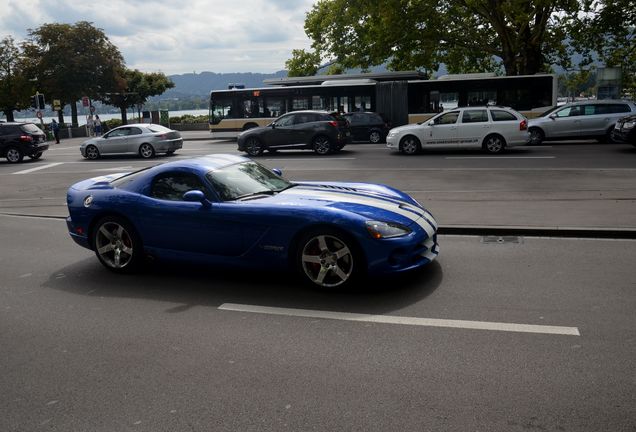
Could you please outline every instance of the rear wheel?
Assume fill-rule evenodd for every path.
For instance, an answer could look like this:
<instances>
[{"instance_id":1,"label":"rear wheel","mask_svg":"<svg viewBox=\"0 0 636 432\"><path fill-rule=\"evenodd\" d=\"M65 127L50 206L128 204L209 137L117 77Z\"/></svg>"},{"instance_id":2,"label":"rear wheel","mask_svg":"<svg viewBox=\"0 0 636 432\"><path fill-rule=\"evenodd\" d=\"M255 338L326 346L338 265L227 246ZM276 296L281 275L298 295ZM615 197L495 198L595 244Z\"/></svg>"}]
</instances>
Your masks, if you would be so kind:
<instances>
[{"instance_id":1,"label":"rear wheel","mask_svg":"<svg viewBox=\"0 0 636 432\"><path fill-rule=\"evenodd\" d=\"M324 136L325 135L321 135L314 138L313 143L313 148L314 152L320 155L325 155L329 154L332 150L331 146L331 142L328 137Z\"/></svg>"},{"instance_id":2,"label":"rear wheel","mask_svg":"<svg viewBox=\"0 0 636 432\"><path fill-rule=\"evenodd\" d=\"M378 131L371 131L369 135L369 140L370 142L375 144L379 143L382 139L382 136L380 132Z\"/></svg>"},{"instance_id":3,"label":"rear wheel","mask_svg":"<svg viewBox=\"0 0 636 432\"><path fill-rule=\"evenodd\" d=\"M312 231L306 234L300 239L297 255L297 264L300 274L309 282L315 286L322 288L341 288L349 285L359 278L364 271L365 266L362 257L357 251L355 243L342 233L327 228Z\"/></svg>"},{"instance_id":4,"label":"rear wheel","mask_svg":"<svg viewBox=\"0 0 636 432\"><path fill-rule=\"evenodd\" d=\"M95 159L99 159L100 155L99 151L96 146L90 145L86 148L85 152L86 158L94 160Z\"/></svg>"},{"instance_id":5,"label":"rear wheel","mask_svg":"<svg viewBox=\"0 0 636 432\"><path fill-rule=\"evenodd\" d=\"M129 273L138 269L142 260L143 248L142 244L135 230L125 219L115 216L109 216L101 219L96 225L93 234L93 246L96 254L100 262L107 268L112 271L120 273Z\"/></svg>"},{"instance_id":6,"label":"rear wheel","mask_svg":"<svg viewBox=\"0 0 636 432\"><path fill-rule=\"evenodd\" d=\"M155 151L151 144L145 143L139 147L139 155L143 158L148 159L154 157L155 153Z\"/></svg>"},{"instance_id":7,"label":"rear wheel","mask_svg":"<svg viewBox=\"0 0 636 432\"><path fill-rule=\"evenodd\" d=\"M5 157L9 163L18 163L22 161L24 156L23 152L18 148L16 147L10 147L6 152L6 153Z\"/></svg>"},{"instance_id":8,"label":"rear wheel","mask_svg":"<svg viewBox=\"0 0 636 432\"><path fill-rule=\"evenodd\" d=\"M253 157L262 155L263 151L263 149L262 145L258 139L256 138L248 138L245 144L245 150L247 154Z\"/></svg>"},{"instance_id":9,"label":"rear wheel","mask_svg":"<svg viewBox=\"0 0 636 432\"><path fill-rule=\"evenodd\" d=\"M40 158L42 156L43 152L38 152L34 154L29 156L32 160L36 160Z\"/></svg>"},{"instance_id":10,"label":"rear wheel","mask_svg":"<svg viewBox=\"0 0 636 432\"><path fill-rule=\"evenodd\" d=\"M407 155L413 155L419 153L421 150L421 146L420 142L415 136L410 135L402 138L400 142L399 148L401 152Z\"/></svg>"},{"instance_id":11,"label":"rear wheel","mask_svg":"<svg viewBox=\"0 0 636 432\"><path fill-rule=\"evenodd\" d=\"M498 154L504 151L505 146L505 142L504 138L499 135L488 135L484 140L483 145L483 149L487 152L491 154Z\"/></svg>"}]
</instances>

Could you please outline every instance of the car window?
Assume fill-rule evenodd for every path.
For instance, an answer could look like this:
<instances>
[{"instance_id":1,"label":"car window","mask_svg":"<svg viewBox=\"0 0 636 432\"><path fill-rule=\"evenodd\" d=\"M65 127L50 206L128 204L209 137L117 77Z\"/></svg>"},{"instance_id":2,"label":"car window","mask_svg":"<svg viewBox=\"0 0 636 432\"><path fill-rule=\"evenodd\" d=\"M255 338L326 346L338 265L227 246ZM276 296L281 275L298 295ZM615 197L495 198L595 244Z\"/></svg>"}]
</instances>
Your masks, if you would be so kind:
<instances>
[{"instance_id":1,"label":"car window","mask_svg":"<svg viewBox=\"0 0 636 432\"><path fill-rule=\"evenodd\" d=\"M585 115L593 115L597 114L597 109L596 111L597 106L595 105L586 105L582 106L582 114Z\"/></svg>"},{"instance_id":2,"label":"car window","mask_svg":"<svg viewBox=\"0 0 636 432\"><path fill-rule=\"evenodd\" d=\"M462 115L462 123L475 123L488 122L488 117L487 112L484 108L479 110L465 110Z\"/></svg>"},{"instance_id":3,"label":"car window","mask_svg":"<svg viewBox=\"0 0 636 432\"><path fill-rule=\"evenodd\" d=\"M147 128L149 130L156 133L158 132L169 133L167 132L172 132L172 130L168 128L161 125L158 125L154 124L152 125L148 125Z\"/></svg>"},{"instance_id":4,"label":"car window","mask_svg":"<svg viewBox=\"0 0 636 432\"><path fill-rule=\"evenodd\" d=\"M290 126L294 124L294 121L295 115L288 115L280 118L275 122L277 127L283 127Z\"/></svg>"},{"instance_id":5,"label":"car window","mask_svg":"<svg viewBox=\"0 0 636 432\"><path fill-rule=\"evenodd\" d=\"M572 107L567 107L562 109L562 110L556 112L556 116L559 117L572 117L581 115L581 107L579 106L570 106Z\"/></svg>"},{"instance_id":6,"label":"car window","mask_svg":"<svg viewBox=\"0 0 636 432\"><path fill-rule=\"evenodd\" d=\"M187 192L193 190L198 190L205 192L205 187L199 178L195 175L190 173L174 172L158 174L152 182L150 195L154 198L173 201L183 201L183 195Z\"/></svg>"},{"instance_id":7,"label":"car window","mask_svg":"<svg viewBox=\"0 0 636 432\"><path fill-rule=\"evenodd\" d=\"M618 113L629 112L631 111L628 104L609 104L609 112L612 113Z\"/></svg>"},{"instance_id":8,"label":"car window","mask_svg":"<svg viewBox=\"0 0 636 432\"><path fill-rule=\"evenodd\" d=\"M498 121L514 121L518 119L511 113L506 111L500 110L491 110L491 114L493 121L497 122Z\"/></svg>"},{"instance_id":9,"label":"car window","mask_svg":"<svg viewBox=\"0 0 636 432\"><path fill-rule=\"evenodd\" d=\"M297 114L293 116L294 118L294 124L302 124L311 122L316 121L318 120L316 115L309 113L304 113L302 114Z\"/></svg>"},{"instance_id":10,"label":"car window","mask_svg":"<svg viewBox=\"0 0 636 432\"><path fill-rule=\"evenodd\" d=\"M129 130L128 136L129 135L139 135L143 133L143 131L139 128L135 127L131 127Z\"/></svg>"},{"instance_id":11,"label":"car window","mask_svg":"<svg viewBox=\"0 0 636 432\"><path fill-rule=\"evenodd\" d=\"M28 123L21 126L22 131L23 131L27 133L37 133L41 132L41 129L34 124L30 123Z\"/></svg>"},{"instance_id":12,"label":"car window","mask_svg":"<svg viewBox=\"0 0 636 432\"><path fill-rule=\"evenodd\" d=\"M452 112L445 113L435 118L434 123L435 124L441 125L448 124L454 124L456 123L458 118L459 118L459 112L457 111L450 111Z\"/></svg>"},{"instance_id":13,"label":"car window","mask_svg":"<svg viewBox=\"0 0 636 432\"><path fill-rule=\"evenodd\" d=\"M129 133L130 128L125 127L127 128L120 128L113 130L109 133L105 136L109 138L127 136Z\"/></svg>"}]
</instances>

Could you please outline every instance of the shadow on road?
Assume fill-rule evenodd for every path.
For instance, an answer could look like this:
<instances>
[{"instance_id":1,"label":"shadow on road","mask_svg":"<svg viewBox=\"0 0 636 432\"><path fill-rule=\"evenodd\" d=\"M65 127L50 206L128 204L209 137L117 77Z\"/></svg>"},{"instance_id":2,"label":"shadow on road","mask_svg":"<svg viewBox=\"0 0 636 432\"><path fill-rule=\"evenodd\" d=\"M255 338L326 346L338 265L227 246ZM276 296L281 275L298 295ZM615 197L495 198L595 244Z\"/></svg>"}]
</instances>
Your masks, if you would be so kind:
<instances>
[{"instance_id":1,"label":"shadow on road","mask_svg":"<svg viewBox=\"0 0 636 432\"><path fill-rule=\"evenodd\" d=\"M437 261L418 271L386 278L373 278L347 291L323 291L311 288L302 283L296 275L288 272L266 273L233 269L205 268L180 264L153 264L139 274L127 275L115 274L102 267L94 257L69 265L52 274L43 286L80 295L103 297L135 298L162 301L176 304L165 309L169 313L179 313L196 306L217 307L224 303L236 303L267 306L323 310L373 314L384 314L414 304L431 294L440 286L443 279L443 269Z\"/></svg>"}]
</instances>

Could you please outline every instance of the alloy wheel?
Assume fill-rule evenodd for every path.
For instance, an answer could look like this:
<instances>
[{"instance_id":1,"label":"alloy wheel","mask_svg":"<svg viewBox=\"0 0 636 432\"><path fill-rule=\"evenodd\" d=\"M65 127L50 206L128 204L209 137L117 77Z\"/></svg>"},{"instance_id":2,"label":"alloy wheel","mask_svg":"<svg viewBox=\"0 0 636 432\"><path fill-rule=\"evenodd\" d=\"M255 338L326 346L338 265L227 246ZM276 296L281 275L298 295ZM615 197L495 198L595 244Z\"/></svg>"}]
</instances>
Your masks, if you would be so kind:
<instances>
[{"instance_id":1,"label":"alloy wheel","mask_svg":"<svg viewBox=\"0 0 636 432\"><path fill-rule=\"evenodd\" d=\"M99 153L98 149L94 146L91 145L86 148L86 157L89 159L95 159L99 158Z\"/></svg>"},{"instance_id":2,"label":"alloy wheel","mask_svg":"<svg viewBox=\"0 0 636 432\"><path fill-rule=\"evenodd\" d=\"M331 235L317 235L309 239L304 245L300 259L303 272L313 283L321 287L334 287L342 285L349 280L352 274L354 266L354 261L352 251L343 240Z\"/></svg>"},{"instance_id":3,"label":"alloy wheel","mask_svg":"<svg viewBox=\"0 0 636 432\"><path fill-rule=\"evenodd\" d=\"M498 136L491 136L487 138L485 143L485 147L488 152L489 153L494 154L499 153L503 151L504 145L503 139Z\"/></svg>"},{"instance_id":4,"label":"alloy wheel","mask_svg":"<svg viewBox=\"0 0 636 432\"><path fill-rule=\"evenodd\" d=\"M374 131L370 133L369 140L370 142L375 144L380 142L381 140L381 136L379 132L375 131Z\"/></svg>"},{"instance_id":5,"label":"alloy wheel","mask_svg":"<svg viewBox=\"0 0 636 432\"><path fill-rule=\"evenodd\" d=\"M411 155L418 153L419 149L419 143L415 138L411 136L407 136L402 140L401 145L401 149L404 154Z\"/></svg>"},{"instance_id":6,"label":"alloy wheel","mask_svg":"<svg viewBox=\"0 0 636 432\"><path fill-rule=\"evenodd\" d=\"M258 156L262 154L263 153L263 149L258 139L254 138L249 138L246 143L245 148L245 150L249 156Z\"/></svg>"},{"instance_id":7,"label":"alloy wheel","mask_svg":"<svg viewBox=\"0 0 636 432\"><path fill-rule=\"evenodd\" d=\"M16 148L11 148L7 150L6 155L6 159L7 159L9 163L16 163L20 162L23 158L23 156L20 150Z\"/></svg>"},{"instance_id":8,"label":"alloy wheel","mask_svg":"<svg viewBox=\"0 0 636 432\"><path fill-rule=\"evenodd\" d=\"M150 158L154 156L154 151L153 147L149 144L142 144L139 149L139 154L140 154L142 158Z\"/></svg>"},{"instance_id":9,"label":"alloy wheel","mask_svg":"<svg viewBox=\"0 0 636 432\"><path fill-rule=\"evenodd\" d=\"M115 221L109 221L100 225L96 233L95 240L95 249L101 260L106 266L112 269L122 269L132 262L134 250L132 237L124 227Z\"/></svg>"},{"instance_id":10,"label":"alloy wheel","mask_svg":"<svg viewBox=\"0 0 636 432\"><path fill-rule=\"evenodd\" d=\"M321 155L325 155L331 152L331 145L330 141L327 137L323 136L320 136L314 139L314 150L317 154Z\"/></svg>"}]
</instances>

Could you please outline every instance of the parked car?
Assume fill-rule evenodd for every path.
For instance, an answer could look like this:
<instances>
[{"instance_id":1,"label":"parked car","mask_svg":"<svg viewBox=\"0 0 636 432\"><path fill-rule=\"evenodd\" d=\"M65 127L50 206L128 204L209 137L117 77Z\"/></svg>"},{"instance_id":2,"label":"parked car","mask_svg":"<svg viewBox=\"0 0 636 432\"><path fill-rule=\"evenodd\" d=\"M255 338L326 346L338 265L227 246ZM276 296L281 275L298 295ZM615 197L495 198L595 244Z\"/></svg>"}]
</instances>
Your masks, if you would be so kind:
<instances>
[{"instance_id":1,"label":"parked car","mask_svg":"<svg viewBox=\"0 0 636 432\"><path fill-rule=\"evenodd\" d=\"M422 149L470 147L481 148L486 152L494 154L502 152L505 148L520 145L525 145L529 140L529 134L527 130L527 119L521 114L511 108L490 106L480 107L471 107L453 109L439 114L426 121L420 123L407 125L391 129L387 137L387 147L409 155L418 154Z\"/></svg>"},{"instance_id":2,"label":"parked car","mask_svg":"<svg viewBox=\"0 0 636 432\"><path fill-rule=\"evenodd\" d=\"M307 110L291 112L283 115L267 126L248 129L238 135L238 150L246 152L249 156L260 156L264 150L274 151L284 149L309 149L320 155L324 155L341 150L350 140L350 130L347 121L337 114L324 111L314 111Z\"/></svg>"},{"instance_id":3,"label":"parked car","mask_svg":"<svg viewBox=\"0 0 636 432\"><path fill-rule=\"evenodd\" d=\"M99 261L110 270L123 273L134 271L148 254L158 260L176 258L205 263L274 269L295 268L306 281L319 287L342 287L367 274L394 274L422 267L434 260L439 252L436 221L428 211L406 193L384 185L334 182L290 182L277 170L271 170L245 157L218 154L167 163L127 174L116 174L84 180L71 186L67 194L69 214L67 225L71 237L79 245L94 250Z\"/></svg>"},{"instance_id":4,"label":"parked car","mask_svg":"<svg viewBox=\"0 0 636 432\"><path fill-rule=\"evenodd\" d=\"M165 127L157 124L129 124L112 129L104 135L92 138L81 144L80 149L82 156L88 159L96 159L105 155L135 154L143 158L152 158L158 153L172 154L177 150L182 148L183 142L180 132Z\"/></svg>"},{"instance_id":5,"label":"parked car","mask_svg":"<svg viewBox=\"0 0 636 432\"><path fill-rule=\"evenodd\" d=\"M552 109L540 116L529 121L529 129L531 136L531 143L537 145L546 140L582 139L595 138L602 142L610 142L614 125L620 118L632 113L636 113L636 106L633 102L616 100L600 100L596 101L585 101L569 103Z\"/></svg>"},{"instance_id":6,"label":"parked car","mask_svg":"<svg viewBox=\"0 0 636 432\"><path fill-rule=\"evenodd\" d=\"M22 161L25 155L32 159L38 159L42 156L44 151L48 150L49 145L46 141L46 136L42 130L33 123L23 122L0 122L0 156L6 158L9 163L17 163Z\"/></svg>"},{"instance_id":7,"label":"parked car","mask_svg":"<svg viewBox=\"0 0 636 432\"><path fill-rule=\"evenodd\" d=\"M616 123L612 133L612 139L617 142L624 143L628 143L636 146L636 113L635 115L627 116L620 119Z\"/></svg>"},{"instance_id":8,"label":"parked car","mask_svg":"<svg viewBox=\"0 0 636 432\"><path fill-rule=\"evenodd\" d=\"M373 112L351 112L343 114L343 116L349 123L352 139L354 141L363 141L373 143L378 143L385 142L386 136L390 130L389 123L381 116L383 115Z\"/></svg>"}]
</instances>

